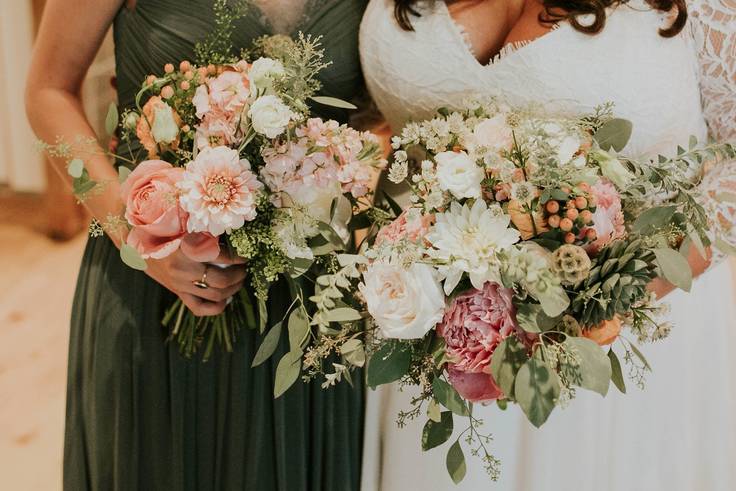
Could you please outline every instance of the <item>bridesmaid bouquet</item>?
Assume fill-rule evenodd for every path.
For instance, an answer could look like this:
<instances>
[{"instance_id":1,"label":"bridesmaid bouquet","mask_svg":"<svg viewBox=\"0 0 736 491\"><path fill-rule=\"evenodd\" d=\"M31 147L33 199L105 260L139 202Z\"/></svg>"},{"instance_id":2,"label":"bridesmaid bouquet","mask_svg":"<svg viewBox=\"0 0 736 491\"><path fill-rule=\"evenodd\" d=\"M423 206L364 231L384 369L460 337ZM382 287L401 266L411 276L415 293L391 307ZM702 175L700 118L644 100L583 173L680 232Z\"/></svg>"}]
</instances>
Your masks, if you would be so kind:
<instances>
[{"instance_id":1,"label":"bridesmaid bouquet","mask_svg":"<svg viewBox=\"0 0 736 491\"><path fill-rule=\"evenodd\" d=\"M609 104L582 118L549 115L537 108L512 108L492 99L472 102L462 111L440 110L433 120L410 124L392 141L395 152L388 179L411 188L411 205L377 233L374 244L356 256L341 256L341 270L319 280L338 297L342 291L355 309L366 308L373 342L369 343L368 384L373 387L393 382L420 386L411 408L399 415L399 424L427 412L421 446L424 451L446 443L453 434L453 416L467 417L470 425L449 447L446 466L455 483L463 479L466 467L461 441L466 440L472 454L481 457L491 477L497 478L499 464L487 447L490 439L479 431L480 422L473 414L473 404L495 401L503 408L516 402L534 426L542 426L556 406L568 404L580 388L606 395L611 382L623 393L626 389L620 356L629 367L629 376L639 386L649 365L635 343L665 339L671 327L658 318L664 308L646 288L653 279L661 276L686 291L691 287L691 271L686 257L688 248L697 247L705 257L705 245L722 245L699 200L695 169L707 159L733 156L736 150L728 145L678 148L675 156L644 162L619 155L633 132L630 122L613 117Z\"/></svg>"},{"instance_id":2,"label":"bridesmaid bouquet","mask_svg":"<svg viewBox=\"0 0 736 491\"><path fill-rule=\"evenodd\" d=\"M161 259L179 250L193 260L213 263L224 248L247 260L248 279L258 305L257 317L249 291L242 290L220 316L196 318L179 299L162 320L185 355L190 356L203 344L205 360L217 344L230 352L236 330L242 325L266 327L266 302L270 285L283 275L288 278L294 298L293 308L305 320L299 325L308 328L303 294L297 280L316 263L317 269L329 266L336 252L347 250L354 227L370 223L369 215L360 212L370 206L369 185L385 163L376 137L333 122L310 117L308 101L345 108L354 106L333 98L315 96L321 87L316 76L325 65L319 43L301 35L296 41L280 35L259 39L252 50L235 59L208 53L212 63L196 65L188 61L164 66L162 75L151 75L144 81L135 99L135 107L119 115L113 103L107 118L108 133L119 136L128 154L108 154L127 165L118 167L125 213L92 224L92 234L112 233L127 237L120 251L122 260L133 269L145 270L147 259ZM84 152L96 153L96 142L75 142L44 146L54 156L66 157L76 196L82 201L104 189L105 183L93 182L84 166ZM308 342L308 331L304 329L299 341ZM194 284L207 289L205 278ZM134 151L138 141L142 149Z\"/></svg>"}]
</instances>

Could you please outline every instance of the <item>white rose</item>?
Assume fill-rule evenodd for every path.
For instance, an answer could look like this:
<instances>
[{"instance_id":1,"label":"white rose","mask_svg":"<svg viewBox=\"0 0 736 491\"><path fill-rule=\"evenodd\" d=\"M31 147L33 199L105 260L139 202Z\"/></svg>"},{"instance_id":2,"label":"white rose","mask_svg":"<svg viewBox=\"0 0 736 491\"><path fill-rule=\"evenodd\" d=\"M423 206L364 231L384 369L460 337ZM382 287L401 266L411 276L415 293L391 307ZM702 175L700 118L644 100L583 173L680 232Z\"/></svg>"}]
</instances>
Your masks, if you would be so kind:
<instances>
[{"instance_id":1,"label":"white rose","mask_svg":"<svg viewBox=\"0 0 736 491\"><path fill-rule=\"evenodd\" d=\"M484 119L473 128L473 134L476 144L490 149L496 151L506 150L510 149L513 143L513 137L512 130L506 122L506 114L499 114L491 118Z\"/></svg>"},{"instance_id":2,"label":"white rose","mask_svg":"<svg viewBox=\"0 0 736 491\"><path fill-rule=\"evenodd\" d=\"M251 65L248 75L251 85L251 93L256 94L259 92L268 94L272 93L273 85L273 80L277 77L283 75L285 72L284 66L280 61L269 58L260 58Z\"/></svg>"},{"instance_id":3,"label":"white rose","mask_svg":"<svg viewBox=\"0 0 736 491\"><path fill-rule=\"evenodd\" d=\"M154 140L158 143L168 144L175 141L179 133L179 128L175 120L172 108L164 103L156 108L151 133Z\"/></svg>"},{"instance_id":4,"label":"white rose","mask_svg":"<svg viewBox=\"0 0 736 491\"><path fill-rule=\"evenodd\" d=\"M283 133L293 116L293 114L289 107L281 101L278 97L271 95L266 95L257 99L252 105L248 113L255 131L269 138L274 138Z\"/></svg>"},{"instance_id":5,"label":"white rose","mask_svg":"<svg viewBox=\"0 0 736 491\"><path fill-rule=\"evenodd\" d=\"M358 286L366 301L368 311L378 326L382 335L387 338L404 339L418 339L427 334L443 317L445 306L445 298L433 268L425 264L415 263L407 269L397 266L384 263L373 263L363 274L364 282Z\"/></svg>"},{"instance_id":6,"label":"white rose","mask_svg":"<svg viewBox=\"0 0 736 491\"><path fill-rule=\"evenodd\" d=\"M457 199L467 198L477 198L481 196L481 182L485 176L484 172L470 157L465 151L458 152L447 151L439 153L434 157L437 164L436 174L441 190L448 191Z\"/></svg>"}]
</instances>

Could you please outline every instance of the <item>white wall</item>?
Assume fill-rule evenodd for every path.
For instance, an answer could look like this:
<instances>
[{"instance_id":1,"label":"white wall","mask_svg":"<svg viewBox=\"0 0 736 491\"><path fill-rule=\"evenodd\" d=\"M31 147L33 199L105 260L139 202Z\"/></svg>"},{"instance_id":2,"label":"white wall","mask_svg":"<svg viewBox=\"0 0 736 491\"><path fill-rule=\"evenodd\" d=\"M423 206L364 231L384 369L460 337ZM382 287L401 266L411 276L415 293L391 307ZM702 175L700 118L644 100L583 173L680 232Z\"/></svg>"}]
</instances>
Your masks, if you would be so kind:
<instances>
[{"instance_id":1,"label":"white wall","mask_svg":"<svg viewBox=\"0 0 736 491\"><path fill-rule=\"evenodd\" d=\"M8 184L16 191L41 192L45 187L45 172L42 158L34 149L35 138L25 117L23 94L33 41L33 26L32 7L30 1L12 0L0 0L0 81L0 184Z\"/></svg>"}]
</instances>

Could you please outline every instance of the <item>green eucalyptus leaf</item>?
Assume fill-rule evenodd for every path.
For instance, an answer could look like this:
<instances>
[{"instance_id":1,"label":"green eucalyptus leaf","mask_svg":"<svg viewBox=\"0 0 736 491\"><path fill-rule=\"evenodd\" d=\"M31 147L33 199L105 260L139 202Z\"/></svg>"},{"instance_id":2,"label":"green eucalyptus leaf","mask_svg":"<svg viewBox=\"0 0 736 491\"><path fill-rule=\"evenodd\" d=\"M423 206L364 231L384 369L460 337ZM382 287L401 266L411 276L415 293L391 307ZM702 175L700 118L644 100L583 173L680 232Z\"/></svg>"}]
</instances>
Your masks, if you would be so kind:
<instances>
[{"instance_id":1,"label":"green eucalyptus leaf","mask_svg":"<svg viewBox=\"0 0 736 491\"><path fill-rule=\"evenodd\" d=\"M348 307L340 307L329 311L324 315L326 321L333 322L349 322L356 321L362 319L361 313L352 308Z\"/></svg>"},{"instance_id":2,"label":"green eucalyptus leaf","mask_svg":"<svg viewBox=\"0 0 736 491\"><path fill-rule=\"evenodd\" d=\"M300 306L292 311L289 317L288 322L289 345L292 351L300 349L302 344L307 337L309 332L309 321L303 308Z\"/></svg>"},{"instance_id":3,"label":"green eucalyptus leaf","mask_svg":"<svg viewBox=\"0 0 736 491\"><path fill-rule=\"evenodd\" d=\"M118 125L119 116L118 111L117 105L113 102L109 106L105 121L105 127L106 133L110 136L114 135L116 129Z\"/></svg>"},{"instance_id":4,"label":"green eucalyptus leaf","mask_svg":"<svg viewBox=\"0 0 736 491\"><path fill-rule=\"evenodd\" d=\"M644 234L651 230L663 227L670 223L677 209L677 207L673 205L671 206L662 206L650 208L641 213L634 222L632 229L635 233Z\"/></svg>"},{"instance_id":5,"label":"green eucalyptus leaf","mask_svg":"<svg viewBox=\"0 0 736 491\"><path fill-rule=\"evenodd\" d=\"M255 367L260 365L272 356L278 346L282 329L282 322L277 322L269 331L263 339L253 360L251 367Z\"/></svg>"},{"instance_id":6,"label":"green eucalyptus leaf","mask_svg":"<svg viewBox=\"0 0 736 491\"><path fill-rule=\"evenodd\" d=\"M464 478L466 474L466 464L464 455L458 439L450 448L447 454L446 461L446 466L451 478L455 484L459 484Z\"/></svg>"},{"instance_id":7,"label":"green eucalyptus leaf","mask_svg":"<svg viewBox=\"0 0 736 491\"><path fill-rule=\"evenodd\" d=\"M337 98L326 96L311 96L310 99L320 104L332 107L354 110L358 108L353 104L348 102Z\"/></svg>"},{"instance_id":8,"label":"green eucalyptus leaf","mask_svg":"<svg viewBox=\"0 0 736 491\"><path fill-rule=\"evenodd\" d=\"M335 246L335 248L341 250L345 249L345 245L341 237L337 233L332 226L324 222L318 222L317 226L319 231L322 236Z\"/></svg>"},{"instance_id":9,"label":"green eucalyptus leaf","mask_svg":"<svg viewBox=\"0 0 736 491\"><path fill-rule=\"evenodd\" d=\"M120 184L124 183L132 172L131 169L123 165L122 165L118 167L118 180Z\"/></svg>"},{"instance_id":10,"label":"green eucalyptus leaf","mask_svg":"<svg viewBox=\"0 0 736 491\"><path fill-rule=\"evenodd\" d=\"M359 339L350 339L340 347L340 352L345 360L352 365L359 367L364 367L366 360L366 356L364 347L362 341Z\"/></svg>"},{"instance_id":11,"label":"green eucalyptus leaf","mask_svg":"<svg viewBox=\"0 0 736 491\"><path fill-rule=\"evenodd\" d=\"M632 352L637 356L644 366L646 370L651 371L651 367L646 358L640 350L632 343L630 343L629 346Z\"/></svg>"},{"instance_id":12,"label":"green eucalyptus leaf","mask_svg":"<svg viewBox=\"0 0 736 491\"><path fill-rule=\"evenodd\" d=\"M385 343L370 357L367 368L367 383L372 388L398 380L409 371L411 359L411 351L396 343Z\"/></svg>"},{"instance_id":13,"label":"green eucalyptus leaf","mask_svg":"<svg viewBox=\"0 0 736 491\"><path fill-rule=\"evenodd\" d=\"M622 393L626 394L626 387L621 365L621 364L615 352L610 348L608 352L608 357L610 360L612 372L611 378L614 384L618 389Z\"/></svg>"},{"instance_id":14,"label":"green eucalyptus leaf","mask_svg":"<svg viewBox=\"0 0 736 491\"><path fill-rule=\"evenodd\" d=\"M437 422L431 419L428 419L423 428L421 444L423 452L429 450L443 444L452 436L453 430L453 417L451 411L443 411L440 416L440 420Z\"/></svg>"},{"instance_id":15,"label":"green eucalyptus leaf","mask_svg":"<svg viewBox=\"0 0 736 491\"><path fill-rule=\"evenodd\" d=\"M83 171L82 177L73 179L73 192L76 196L81 197L93 190L97 184L96 181L91 180L87 177Z\"/></svg>"},{"instance_id":16,"label":"green eucalyptus leaf","mask_svg":"<svg viewBox=\"0 0 736 491\"><path fill-rule=\"evenodd\" d=\"M291 259L290 266L290 276L293 278L297 278L301 276L308 271L314 262L314 259L300 258Z\"/></svg>"},{"instance_id":17,"label":"green eucalyptus leaf","mask_svg":"<svg viewBox=\"0 0 736 491\"><path fill-rule=\"evenodd\" d=\"M145 261L136 249L128 244L123 244L120 249L120 256L122 261L128 266L134 269L142 271L146 270L147 266Z\"/></svg>"},{"instance_id":18,"label":"green eucalyptus leaf","mask_svg":"<svg viewBox=\"0 0 736 491\"><path fill-rule=\"evenodd\" d=\"M278 398L296 382L299 377L301 369L301 362L302 354L301 350L288 352L282 357L277 366L275 374L274 391L274 398Z\"/></svg>"},{"instance_id":19,"label":"green eucalyptus leaf","mask_svg":"<svg viewBox=\"0 0 736 491\"><path fill-rule=\"evenodd\" d=\"M78 158L75 158L69 162L67 167L67 171L70 176L74 178L81 178L84 170L84 161Z\"/></svg>"},{"instance_id":20,"label":"green eucalyptus leaf","mask_svg":"<svg viewBox=\"0 0 736 491\"><path fill-rule=\"evenodd\" d=\"M543 361L537 358L530 358L519 370L516 377L514 390L516 399L531 423L536 427L541 427L554 409L559 396L561 383L557 374Z\"/></svg>"},{"instance_id":21,"label":"green eucalyptus leaf","mask_svg":"<svg viewBox=\"0 0 736 491\"><path fill-rule=\"evenodd\" d=\"M449 383L437 377L434 380L432 384L433 393L438 402L454 413L463 416L468 416L469 414L468 408L466 403Z\"/></svg>"},{"instance_id":22,"label":"green eucalyptus leaf","mask_svg":"<svg viewBox=\"0 0 736 491\"><path fill-rule=\"evenodd\" d=\"M680 252L667 248L657 248L654 251L659 267L665 279L682 290L689 291L692 285L692 271L688 261Z\"/></svg>"},{"instance_id":23,"label":"green eucalyptus leaf","mask_svg":"<svg viewBox=\"0 0 736 491\"><path fill-rule=\"evenodd\" d=\"M633 126L631 122L627 120L619 118L615 118L610 120L598 129L594 137L601 149L608 151L612 148L619 153L626 146L632 134Z\"/></svg>"},{"instance_id":24,"label":"green eucalyptus leaf","mask_svg":"<svg viewBox=\"0 0 736 491\"><path fill-rule=\"evenodd\" d=\"M514 387L517 374L522 365L527 361L528 357L526 349L516 336L509 336L498 345L493 354L490 367L492 376L504 395L508 398L514 398Z\"/></svg>"},{"instance_id":25,"label":"green eucalyptus leaf","mask_svg":"<svg viewBox=\"0 0 736 491\"><path fill-rule=\"evenodd\" d=\"M572 347L580 359L579 372L580 370L581 379L579 383L580 387L596 392L604 396L607 394L612 374L612 368L610 360L598 344L586 338L580 337L568 337L563 344L568 347Z\"/></svg>"},{"instance_id":26,"label":"green eucalyptus leaf","mask_svg":"<svg viewBox=\"0 0 736 491\"><path fill-rule=\"evenodd\" d=\"M262 333L264 332L267 325L268 319L268 312L267 305L265 299L258 298L259 324L259 332Z\"/></svg>"},{"instance_id":27,"label":"green eucalyptus leaf","mask_svg":"<svg viewBox=\"0 0 736 491\"><path fill-rule=\"evenodd\" d=\"M516 316L518 324L524 331L532 333L540 333L541 331L537 321L537 314L541 311L541 307L532 304L524 303L518 307Z\"/></svg>"},{"instance_id":28,"label":"green eucalyptus leaf","mask_svg":"<svg viewBox=\"0 0 736 491\"><path fill-rule=\"evenodd\" d=\"M427 414L429 419L435 422L441 422L441 409L439 403L435 399L431 399L428 405Z\"/></svg>"}]
</instances>

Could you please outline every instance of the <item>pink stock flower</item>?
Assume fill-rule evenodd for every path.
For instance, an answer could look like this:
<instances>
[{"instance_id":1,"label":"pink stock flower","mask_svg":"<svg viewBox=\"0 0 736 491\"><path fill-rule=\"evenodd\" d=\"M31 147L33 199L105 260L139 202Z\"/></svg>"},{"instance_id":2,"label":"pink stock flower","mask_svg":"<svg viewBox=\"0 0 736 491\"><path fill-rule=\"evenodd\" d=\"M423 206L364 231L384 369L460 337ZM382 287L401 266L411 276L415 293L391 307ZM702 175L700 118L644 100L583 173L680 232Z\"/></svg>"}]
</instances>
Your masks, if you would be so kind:
<instances>
[{"instance_id":1,"label":"pink stock flower","mask_svg":"<svg viewBox=\"0 0 736 491\"><path fill-rule=\"evenodd\" d=\"M246 159L241 160L237 151L226 147L205 148L198 154L195 160L188 163L183 178L179 184L182 193L180 200L183 209L189 213L187 228L190 232L207 232L214 236L222 235L225 231L239 228L256 217L257 194L264 186L250 169L250 164Z\"/></svg>"},{"instance_id":2,"label":"pink stock flower","mask_svg":"<svg viewBox=\"0 0 736 491\"><path fill-rule=\"evenodd\" d=\"M230 67L215 77L208 79L205 84L198 86L192 101L196 110L196 115L202 122L197 126L196 143L198 148L212 147L236 143L239 128L242 115L248 104L250 96L250 83L246 74L233 67Z\"/></svg>"},{"instance_id":3,"label":"pink stock flower","mask_svg":"<svg viewBox=\"0 0 736 491\"><path fill-rule=\"evenodd\" d=\"M597 239L588 246L589 252L596 252L610 243L615 240L625 236L626 232L625 225L620 196L615 187L610 181L604 179L591 186L591 191L596 200L596 210L593 214L593 223L592 228L595 230Z\"/></svg>"},{"instance_id":4,"label":"pink stock flower","mask_svg":"<svg viewBox=\"0 0 736 491\"><path fill-rule=\"evenodd\" d=\"M434 221L434 215L422 215L416 219L408 219L408 211L404 211L401 215L388 225L381 228L376 237L376 244L379 245L385 243L395 243L403 239L407 239L411 242L416 242L424 238Z\"/></svg>"},{"instance_id":5,"label":"pink stock flower","mask_svg":"<svg viewBox=\"0 0 736 491\"><path fill-rule=\"evenodd\" d=\"M188 234L186 227L188 215L180 206L178 185L185 171L161 160L142 161L131 173L121 187L121 195L126 204L125 218L132 227L126 242L136 249L145 258L161 259L173 253L180 247L187 256L196 261L209 261L215 259L219 253L219 247L217 239L208 234Z\"/></svg>"},{"instance_id":6,"label":"pink stock flower","mask_svg":"<svg viewBox=\"0 0 736 491\"><path fill-rule=\"evenodd\" d=\"M490 365L494 351L500 342L516 330L515 310L512 301L513 291L494 282L486 282L482 290L472 289L456 297L446 311L443 319L437 328L438 334L446 340L446 354L449 360L448 369L450 381L461 396L470 401L477 402L492 400L503 395L490 374Z\"/></svg>"}]
</instances>

